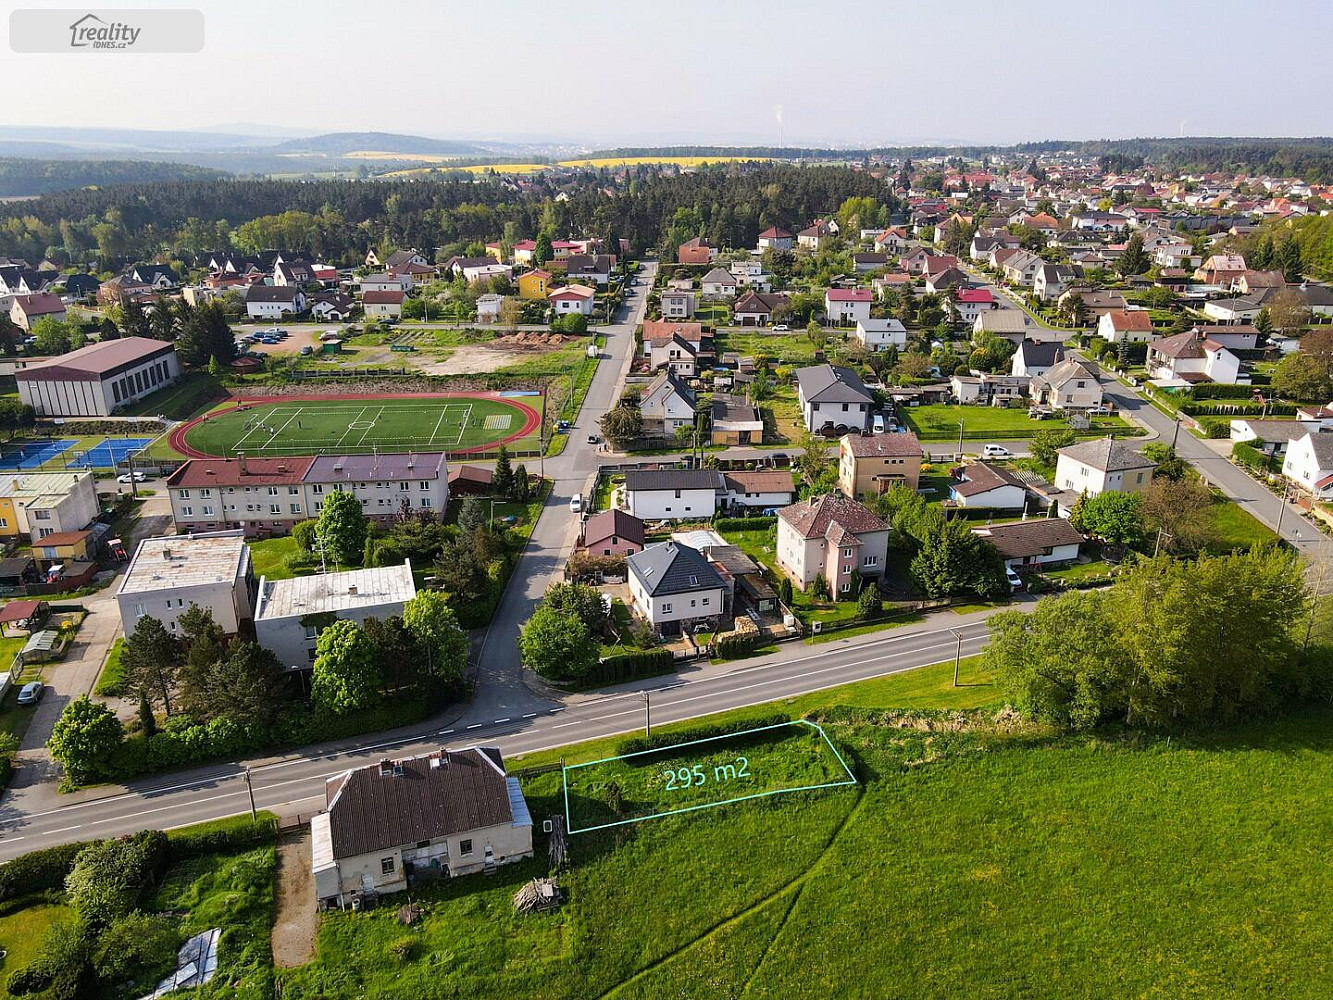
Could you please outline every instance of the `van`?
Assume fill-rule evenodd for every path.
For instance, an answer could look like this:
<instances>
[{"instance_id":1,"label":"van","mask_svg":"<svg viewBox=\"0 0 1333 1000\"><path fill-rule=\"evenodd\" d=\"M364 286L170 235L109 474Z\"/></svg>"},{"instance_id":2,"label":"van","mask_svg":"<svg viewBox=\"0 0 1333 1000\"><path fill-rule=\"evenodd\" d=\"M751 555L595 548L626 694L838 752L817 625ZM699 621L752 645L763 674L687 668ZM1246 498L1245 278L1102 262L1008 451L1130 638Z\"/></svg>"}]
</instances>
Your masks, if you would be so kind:
<instances>
[{"instance_id":1,"label":"van","mask_svg":"<svg viewBox=\"0 0 1333 1000\"><path fill-rule=\"evenodd\" d=\"M988 459L1008 459L1013 457L1013 453L1006 447L996 444L987 444L982 448L981 457Z\"/></svg>"},{"instance_id":2,"label":"van","mask_svg":"<svg viewBox=\"0 0 1333 1000\"><path fill-rule=\"evenodd\" d=\"M885 432L885 422L883 414L874 414L872 422L872 431L877 434Z\"/></svg>"},{"instance_id":3,"label":"van","mask_svg":"<svg viewBox=\"0 0 1333 1000\"><path fill-rule=\"evenodd\" d=\"M582 511L582 497L580 493L576 493L571 499L569 504L571 512L578 514Z\"/></svg>"}]
</instances>

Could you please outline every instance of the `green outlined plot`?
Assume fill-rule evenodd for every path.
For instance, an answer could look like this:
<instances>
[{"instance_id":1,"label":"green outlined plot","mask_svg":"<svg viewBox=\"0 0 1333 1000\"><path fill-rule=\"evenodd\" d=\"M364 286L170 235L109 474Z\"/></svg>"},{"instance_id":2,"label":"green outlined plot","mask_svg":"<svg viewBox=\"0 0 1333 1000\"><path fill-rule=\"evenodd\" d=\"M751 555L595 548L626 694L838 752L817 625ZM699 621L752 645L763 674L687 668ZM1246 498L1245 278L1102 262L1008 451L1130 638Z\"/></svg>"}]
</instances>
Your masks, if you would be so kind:
<instances>
[{"instance_id":1,"label":"green outlined plot","mask_svg":"<svg viewBox=\"0 0 1333 1000\"><path fill-rule=\"evenodd\" d=\"M568 833L582 833L788 793L855 785L856 778L821 726L807 720L796 720L563 767L562 772Z\"/></svg>"}]
</instances>

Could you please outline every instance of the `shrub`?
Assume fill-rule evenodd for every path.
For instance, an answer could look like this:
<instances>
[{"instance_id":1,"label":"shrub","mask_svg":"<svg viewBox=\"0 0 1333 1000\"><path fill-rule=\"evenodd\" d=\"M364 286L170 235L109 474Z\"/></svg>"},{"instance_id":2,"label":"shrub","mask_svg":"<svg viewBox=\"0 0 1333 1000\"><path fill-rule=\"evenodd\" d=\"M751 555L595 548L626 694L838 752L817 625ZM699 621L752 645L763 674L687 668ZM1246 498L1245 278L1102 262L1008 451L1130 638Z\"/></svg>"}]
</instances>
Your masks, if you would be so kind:
<instances>
[{"instance_id":1,"label":"shrub","mask_svg":"<svg viewBox=\"0 0 1333 1000\"><path fill-rule=\"evenodd\" d=\"M396 939L389 947L390 952L399 962L407 962L412 960L416 955L418 943L415 939L408 937Z\"/></svg>"},{"instance_id":2,"label":"shrub","mask_svg":"<svg viewBox=\"0 0 1333 1000\"><path fill-rule=\"evenodd\" d=\"M69 906L93 928L103 928L132 911L144 890L160 878L168 863L168 839L161 831L148 830L122 839L90 843L80 852L65 882Z\"/></svg>"},{"instance_id":3,"label":"shrub","mask_svg":"<svg viewBox=\"0 0 1333 1000\"><path fill-rule=\"evenodd\" d=\"M882 614L883 606L876 585L872 583L863 590L858 597L857 604L857 618L864 620L872 620L877 618Z\"/></svg>"},{"instance_id":4,"label":"shrub","mask_svg":"<svg viewBox=\"0 0 1333 1000\"><path fill-rule=\"evenodd\" d=\"M715 518L711 524L716 531L741 530L755 530L765 528L770 528L776 525L778 519L774 516L756 516L752 517L727 517Z\"/></svg>"},{"instance_id":5,"label":"shrub","mask_svg":"<svg viewBox=\"0 0 1333 1000\"><path fill-rule=\"evenodd\" d=\"M587 685L617 683L622 681L669 672L674 663L671 651L667 649L655 649L614 654L603 659L580 679Z\"/></svg>"},{"instance_id":6,"label":"shrub","mask_svg":"<svg viewBox=\"0 0 1333 1000\"><path fill-rule=\"evenodd\" d=\"M1266 471L1271 467L1272 459L1248 442L1236 442L1232 449L1232 459L1256 471Z\"/></svg>"},{"instance_id":7,"label":"shrub","mask_svg":"<svg viewBox=\"0 0 1333 1000\"><path fill-rule=\"evenodd\" d=\"M220 852L233 852L237 850L271 842L277 836L277 817L262 812L256 821L247 816L234 817L167 833L170 856L173 861Z\"/></svg>"},{"instance_id":8,"label":"shrub","mask_svg":"<svg viewBox=\"0 0 1333 1000\"><path fill-rule=\"evenodd\" d=\"M309 553L314 551L316 540L318 521L314 519L307 519L296 524L292 527L291 534L297 546L304 552Z\"/></svg>"},{"instance_id":9,"label":"shrub","mask_svg":"<svg viewBox=\"0 0 1333 1000\"><path fill-rule=\"evenodd\" d=\"M174 967L180 937L175 920L170 917L133 912L114 921L97 940L97 951L93 961L95 970L103 980L113 983L125 981L142 970L156 970Z\"/></svg>"},{"instance_id":10,"label":"shrub","mask_svg":"<svg viewBox=\"0 0 1333 1000\"><path fill-rule=\"evenodd\" d=\"M30 965L11 974L7 983L8 993L17 996L41 992L43 1000L73 1000L96 995L94 978L88 959L92 936L79 919L68 919L53 924L45 931L38 949L38 956Z\"/></svg>"},{"instance_id":11,"label":"shrub","mask_svg":"<svg viewBox=\"0 0 1333 1000\"><path fill-rule=\"evenodd\" d=\"M96 683L95 692L99 697L119 697L125 694L126 690L124 671L121 661L124 640L123 636L117 638L110 649L105 663Z\"/></svg>"},{"instance_id":12,"label":"shrub","mask_svg":"<svg viewBox=\"0 0 1333 1000\"><path fill-rule=\"evenodd\" d=\"M85 841L58 845L29 852L0 865L0 902L45 891L62 889L78 855L89 843Z\"/></svg>"},{"instance_id":13,"label":"shrub","mask_svg":"<svg viewBox=\"0 0 1333 1000\"><path fill-rule=\"evenodd\" d=\"M716 657L727 659L737 658L745 655L769 641L764 633L757 632L739 633L733 632L721 635L715 640L714 649Z\"/></svg>"}]
</instances>

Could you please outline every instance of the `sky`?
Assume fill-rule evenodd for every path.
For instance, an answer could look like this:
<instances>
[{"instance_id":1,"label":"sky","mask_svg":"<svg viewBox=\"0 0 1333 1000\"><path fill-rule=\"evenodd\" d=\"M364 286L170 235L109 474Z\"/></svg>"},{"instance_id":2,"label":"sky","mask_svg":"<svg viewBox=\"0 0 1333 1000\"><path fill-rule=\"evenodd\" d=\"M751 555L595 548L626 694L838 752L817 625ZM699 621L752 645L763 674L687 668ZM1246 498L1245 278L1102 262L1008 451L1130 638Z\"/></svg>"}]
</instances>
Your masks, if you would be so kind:
<instances>
[{"instance_id":1,"label":"sky","mask_svg":"<svg viewBox=\"0 0 1333 1000\"><path fill-rule=\"evenodd\" d=\"M318 131L389 131L445 138L545 139L592 145L731 144L851 146L1192 135L1296 136L1333 134L1333 65L1325 53L1333 28L1333 4L1325 0L1270 0L1259 7L1233 0L1117 0L1113 3L965 0L945 4L787 0L587 0L578 4L508 0L368 4L362 0L226 0L192 5L205 13L205 49L195 54L15 54L9 46L6 6L0 78L41 98L6 102L0 125L192 129L246 122L306 134ZM25 8L68 8L68 3L30 2ZM132 8L185 6L137 0Z\"/></svg>"}]
</instances>

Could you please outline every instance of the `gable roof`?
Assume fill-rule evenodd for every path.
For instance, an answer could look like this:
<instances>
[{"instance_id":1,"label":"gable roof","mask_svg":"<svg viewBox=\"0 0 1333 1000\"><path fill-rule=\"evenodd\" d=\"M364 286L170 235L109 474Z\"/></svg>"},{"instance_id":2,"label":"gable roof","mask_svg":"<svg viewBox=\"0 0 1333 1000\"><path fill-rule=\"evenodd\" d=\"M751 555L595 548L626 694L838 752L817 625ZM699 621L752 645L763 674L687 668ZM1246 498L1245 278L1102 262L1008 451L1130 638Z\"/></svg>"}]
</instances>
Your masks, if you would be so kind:
<instances>
[{"instance_id":1,"label":"gable roof","mask_svg":"<svg viewBox=\"0 0 1333 1000\"><path fill-rule=\"evenodd\" d=\"M1154 467L1154 463L1126 446L1109 438L1103 438L1078 443L1059 450L1058 455L1084 464L1103 472L1122 471Z\"/></svg>"},{"instance_id":2,"label":"gable roof","mask_svg":"<svg viewBox=\"0 0 1333 1000\"><path fill-rule=\"evenodd\" d=\"M801 501L779 510L778 517L789 525L803 538L826 537L832 538L877 531L888 531L888 524L859 502L850 499L839 492L833 492Z\"/></svg>"},{"instance_id":3,"label":"gable roof","mask_svg":"<svg viewBox=\"0 0 1333 1000\"><path fill-rule=\"evenodd\" d=\"M870 289L847 289L831 288L826 290L826 302L863 302L868 303L872 301L872 293Z\"/></svg>"},{"instance_id":4,"label":"gable roof","mask_svg":"<svg viewBox=\"0 0 1333 1000\"><path fill-rule=\"evenodd\" d=\"M701 280L702 283L713 283L738 284L738 279L725 268L721 267L713 267Z\"/></svg>"},{"instance_id":5,"label":"gable roof","mask_svg":"<svg viewBox=\"0 0 1333 1000\"><path fill-rule=\"evenodd\" d=\"M817 401L842 402L872 402L873 398L856 373L849 368L824 364L797 369L795 373L803 399L807 402Z\"/></svg>"},{"instance_id":6,"label":"gable roof","mask_svg":"<svg viewBox=\"0 0 1333 1000\"><path fill-rule=\"evenodd\" d=\"M169 488L188 488L236 485L244 483L270 485L294 485L302 483L314 460L312 457L291 457L287 458L248 458L244 460L211 458L187 460L168 477L166 484Z\"/></svg>"},{"instance_id":7,"label":"gable roof","mask_svg":"<svg viewBox=\"0 0 1333 1000\"><path fill-rule=\"evenodd\" d=\"M1090 380L1096 384L1097 378L1093 370L1076 358L1068 358L1058 363L1042 374L1035 377L1034 381L1038 381L1057 388L1072 380Z\"/></svg>"},{"instance_id":8,"label":"gable roof","mask_svg":"<svg viewBox=\"0 0 1333 1000\"><path fill-rule=\"evenodd\" d=\"M666 368L657 375L644 389L641 399L645 401L652 399L665 390L669 390L692 407L696 405L696 395L692 389L675 375L670 369ZM682 343L685 348L689 346Z\"/></svg>"},{"instance_id":9,"label":"gable roof","mask_svg":"<svg viewBox=\"0 0 1333 1000\"><path fill-rule=\"evenodd\" d=\"M733 306L733 314L742 313L771 313L778 308L786 306L789 302L789 297L784 293L760 293L750 289L740 297Z\"/></svg>"},{"instance_id":10,"label":"gable roof","mask_svg":"<svg viewBox=\"0 0 1333 1000\"><path fill-rule=\"evenodd\" d=\"M625 488L627 492L669 489L709 489L718 490L722 488L721 473L707 470L685 470L673 469L652 470L640 469L626 471Z\"/></svg>"},{"instance_id":11,"label":"gable roof","mask_svg":"<svg viewBox=\"0 0 1333 1000\"><path fill-rule=\"evenodd\" d=\"M457 751L444 750L412 758L357 768L327 782L326 796L334 858L345 858L522 820L514 814L500 750L475 747Z\"/></svg>"},{"instance_id":12,"label":"gable roof","mask_svg":"<svg viewBox=\"0 0 1333 1000\"><path fill-rule=\"evenodd\" d=\"M792 475L789 470L759 470L755 471L736 471L723 473L724 483L731 492L744 493L793 493L795 488Z\"/></svg>"},{"instance_id":13,"label":"gable roof","mask_svg":"<svg viewBox=\"0 0 1333 1000\"><path fill-rule=\"evenodd\" d=\"M29 317L65 313L65 306L58 296L52 293L40 292L15 297L15 303L22 312Z\"/></svg>"},{"instance_id":14,"label":"gable roof","mask_svg":"<svg viewBox=\"0 0 1333 1000\"><path fill-rule=\"evenodd\" d=\"M1082 544L1083 537L1065 518L1047 517L1009 524L995 525L972 529L973 533L989 541L1005 560L1039 555L1058 546Z\"/></svg>"},{"instance_id":15,"label":"gable roof","mask_svg":"<svg viewBox=\"0 0 1333 1000\"><path fill-rule=\"evenodd\" d=\"M303 290L295 286L280 286L255 284L248 287L246 295L246 302L277 302L294 303L299 296L304 297Z\"/></svg>"},{"instance_id":16,"label":"gable roof","mask_svg":"<svg viewBox=\"0 0 1333 1000\"><path fill-rule=\"evenodd\" d=\"M841 440L853 456L859 458L906 457L921 458L922 452L920 442L914 433L908 432L869 434L871 435L851 434L845 435Z\"/></svg>"},{"instance_id":17,"label":"gable roof","mask_svg":"<svg viewBox=\"0 0 1333 1000\"><path fill-rule=\"evenodd\" d=\"M627 567L649 596L665 596L720 588L724 585L721 577L701 552L673 540L648 547L626 558Z\"/></svg>"},{"instance_id":18,"label":"gable roof","mask_svg":"<svg viewBox=\"0 0 1333 1000\"><path fill-rule=\"evenodd\" d=\"M1129 310L1113 309L1108 311L1103 315L1108 318L1113 329L1120 331L1151 332L1152 328L1151 320L1148 310Z\"/></svg>"},{"instance_id":19,"label":"gable roof","mask_svg":"<svg viewBox=\"0 0 1333 1000\"><path fill-rule=\"evenodd\" d=\"M678 338L690 344L697 345L703 340L702 326L700 322L661 320L648 320L643 323L642 341L653 346L662 346L671 342L673 338Z\"/></svg>"},{"instance_id":20,"label":"gable roof","mask_svg":"<svg viewBox=\"0 0 1333 1000\"><path fill-rule=\"evenodd\" d=\"M590 547L600 541L614 537L642 546L644 542L644 525L642 520L618 508L613 508L590 516L583 526L584 545Z\"/></svg>"},{"instance_id":21,"label":"gable roof","mask_svg":"<svg viewBox=\"0 0 1333 1000\"><path fill-rule=\"evenodd\" d=\"M91 344L55 358L33 364L15 372L17 380L50 381L90 376L105 377L146 361L175 353L172 343L141 337L130 337Z\"/></svg>"},{"instance_id":22,"label":"gable roof","mask_svg":"<svg viewBox=\"0 0 1333 1000\"><path fill-rule=\"evenodd\" d=\"M1057 342L1041 342L1025 339L1019 345L1016 353L1027 367L1049 367L1055 365L1064 360L1065 354L1063 345Z\"/></svg>"},{"instance_id":23,"label":"gable roof","mask_svg":"<svg viewBox=\"0 0 1333 1000\"><path fill-rule=\"evenodd\" d=\"M1005 486L1023 487L1023 483L1009 471L999 466L984 462L977 462L956 469L955 474L959 481L949 486L953 492L962 496L974 496Z\"/></svg>"}]
</instances>

